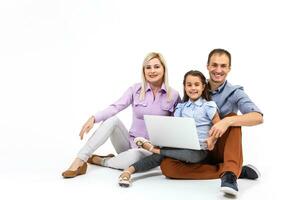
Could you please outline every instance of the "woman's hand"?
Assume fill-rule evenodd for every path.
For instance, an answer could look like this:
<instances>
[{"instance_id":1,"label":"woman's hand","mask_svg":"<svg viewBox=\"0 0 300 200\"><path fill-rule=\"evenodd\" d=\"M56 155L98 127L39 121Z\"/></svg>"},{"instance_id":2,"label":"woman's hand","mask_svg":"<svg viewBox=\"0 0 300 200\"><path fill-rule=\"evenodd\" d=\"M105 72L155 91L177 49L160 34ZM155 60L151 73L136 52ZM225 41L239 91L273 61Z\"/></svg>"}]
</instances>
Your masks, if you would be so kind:
<instances>
[{"instance_id":1,"label":"woman's hand","mask_svg":"<svg viewBox=\"0 0 300 200\"><path fill-rule=\"evenodd\" d=\"M92 118L91 116L83 126L81 130L79 135L81 140L83 139L84 134L89 132L93 127L95 121L95 117L93 115Z\"/></svg>"}]
</instances>

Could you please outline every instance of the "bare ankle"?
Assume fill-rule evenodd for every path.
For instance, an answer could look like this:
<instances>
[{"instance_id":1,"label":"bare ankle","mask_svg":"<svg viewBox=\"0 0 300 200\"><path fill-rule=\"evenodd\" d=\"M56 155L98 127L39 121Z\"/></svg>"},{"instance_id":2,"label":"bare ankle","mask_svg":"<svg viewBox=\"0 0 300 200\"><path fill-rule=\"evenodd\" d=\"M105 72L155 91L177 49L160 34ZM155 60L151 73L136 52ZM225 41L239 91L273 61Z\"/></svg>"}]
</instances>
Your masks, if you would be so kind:
<instances>
[{"instance_id":1,"label":"bare ankle","mask_svg":"<svg viewBox=\"0 0 300 200\"><path fill-rule=\"evenodd\" d=\"M125 178L130 179L132 174L135 172L131 172L133 171L129 168L127 169L126 169L121 173L120 177L122 178L127 177Z\"/></svg>"},{"instance_id":2,"label":"bare ankle","mask_svg":"<svg viewBox=\"0 0 300 200\"><path fill-rule=\"evenodd\" d=\"M69 168L71 170L76 170L77 168L82 166L85 162L82 160L78 158L76 158L72 163Z\"/></svg>"},{"instance_id":3,"label":"bare ankle","mask_svg":"<svg viewBox=\"0 0 300 200\"><path fill-rule=\"evenodd\" d=\"M152 144L147 142L148 143L144 143L143 145L143 149L144 149L151 152L153 151L154 147Z\"/></svg>"},{"instance_id":4,"label":"bare ankle","mask_svg":"<svg viewBox=\"0 0 300 200\"><path fill-rule=\"evenodd\" d=\"M133 174L135 172L135 168L132 166L131 166L126 170L124 170L130 172L130 174Z\"/></svg>"},{"instance_id":5,"label":"bare ankle","mask_svg":"<svg viewBox=\"0 0 300 200\"><path fill-rule=\"evenodd\" d=\"M154 147L151 152L156 154L160 154L160 149L156 147Z\"/></svg>"}]
</instances>

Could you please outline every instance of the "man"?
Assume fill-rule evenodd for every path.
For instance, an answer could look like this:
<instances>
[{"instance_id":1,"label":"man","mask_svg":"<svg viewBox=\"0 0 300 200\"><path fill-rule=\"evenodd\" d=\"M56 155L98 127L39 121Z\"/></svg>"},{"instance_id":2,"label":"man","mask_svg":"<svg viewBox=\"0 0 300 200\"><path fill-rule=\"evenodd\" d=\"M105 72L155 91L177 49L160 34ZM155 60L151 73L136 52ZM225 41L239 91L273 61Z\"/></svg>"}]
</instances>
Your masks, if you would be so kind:
<instances>
[{"instance_id":1,"label":"man","mask_svg":"<svg viewBox=\"0 0 300 200\"><path fill-rule=\"evenodd\" d=\"M242 150L242 139L241 126L251 126L259 124L263 122L263 116L258 107L254 104L243 90L243 87L239 86L234 86L229 83L226 78L231 69L231 56L229 52L223 49L215 49L208 55L207 68L210 78L208 81L212 98L218 106L220 115L222 120L212 126L210 134L218 138L215 148L210 152L206 163L190 164L169 158L164 159L161 164L161 168L164 175L170 178L185 179L210 179L221 178L221 191L227 194L236 195L238 191L237 178L257 179L260 176L258 170L252 165L242 166L243 159ZM237 115L238 109L243 115Z\"/></svg>"}]
</instances>

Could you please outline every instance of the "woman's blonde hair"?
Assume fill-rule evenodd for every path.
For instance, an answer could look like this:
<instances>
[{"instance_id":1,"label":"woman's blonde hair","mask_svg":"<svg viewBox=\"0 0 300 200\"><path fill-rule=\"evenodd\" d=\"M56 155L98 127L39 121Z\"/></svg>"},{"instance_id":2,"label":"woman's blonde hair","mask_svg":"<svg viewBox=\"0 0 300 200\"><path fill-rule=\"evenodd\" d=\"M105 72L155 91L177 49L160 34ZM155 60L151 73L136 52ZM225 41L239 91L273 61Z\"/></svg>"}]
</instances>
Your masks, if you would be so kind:
<instances>
[{"instance_id":1,"label":"woman's blonde hair","mask_svg":"<svg viewBox=\"0 0 300 200\"><path fill-rule=\"evenodd\" d=\"M140 100L144 100L145 96L146 89L147 87L147 83L144 72L144 68L146 67L147 62L155 58L157 58L161 63L164 69L163 84L164 82L166 90L167 96L167 100L170 101L171 101L172 98L171 93L171 88L169 87L168 76L168 72L165 60L161 53L154 52L150 52L152 53L147 54L143 62L142 71L142 80L140 96Z\"/></svg>"}]
</instances>

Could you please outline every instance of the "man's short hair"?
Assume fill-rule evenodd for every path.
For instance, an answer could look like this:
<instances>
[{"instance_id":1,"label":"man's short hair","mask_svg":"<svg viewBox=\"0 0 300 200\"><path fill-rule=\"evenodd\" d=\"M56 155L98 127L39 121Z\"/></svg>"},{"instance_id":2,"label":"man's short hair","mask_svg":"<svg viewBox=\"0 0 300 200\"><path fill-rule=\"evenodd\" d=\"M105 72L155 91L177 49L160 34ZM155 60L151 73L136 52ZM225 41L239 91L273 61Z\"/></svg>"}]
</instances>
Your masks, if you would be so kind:
<instances>
[{"instance_id":1,"label":"man's short hair","mask_svg":"<svg viewBox=\"0 0 300 200\"><path fill-rule=\"evenodd\" d=\"M208 65L209 65L211 57L215 54L223 55L224 54L228 57L229 61L229 68L231 65L231 55L227 50L223 49L218 48L220 49L215 49L210 52L208 57L207 64Z\"/></svg>"}]
</instances>

